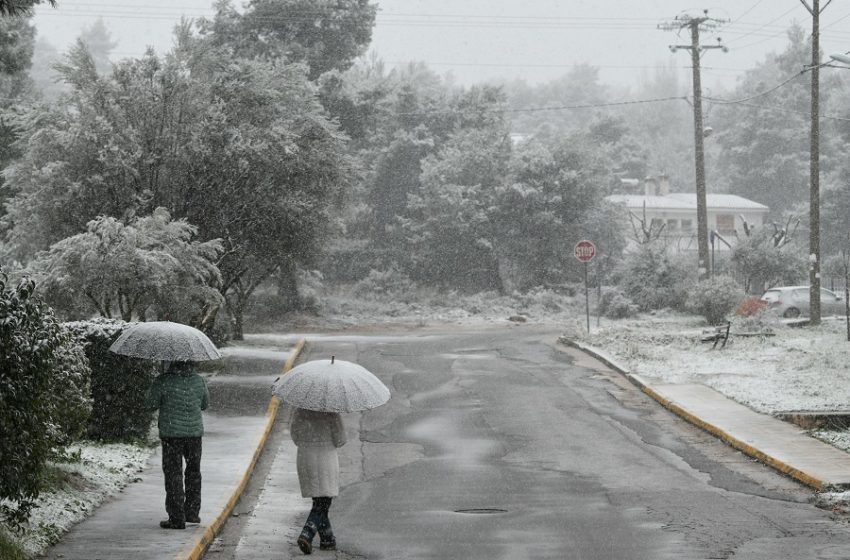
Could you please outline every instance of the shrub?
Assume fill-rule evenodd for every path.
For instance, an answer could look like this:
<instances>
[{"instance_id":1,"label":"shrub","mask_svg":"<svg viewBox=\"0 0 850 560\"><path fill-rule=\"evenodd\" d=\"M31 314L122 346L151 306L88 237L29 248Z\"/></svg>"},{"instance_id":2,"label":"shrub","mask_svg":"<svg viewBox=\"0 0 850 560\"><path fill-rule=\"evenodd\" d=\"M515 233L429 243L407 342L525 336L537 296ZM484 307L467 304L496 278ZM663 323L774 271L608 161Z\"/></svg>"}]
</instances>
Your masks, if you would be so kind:
<instances>
[{"instance_id":1,"label":"shrub","mask_svg":"<svg viewBox=\"0 0 850 560\"><path fill-rule=\"evenodd\" d=\"M87 435L94 439L105 441L130 441L146 437L154 414L144 409L144 398L156 371L156 362L130 358L109 352L109 347L120 335L126 323L111 319L92 319L94 320L71 322L65 324L84 346L91 368L91 392L93 400L92 412L87 429Z\"/></svg>"},{"instance_id":2,"label":"shrub","mask_svg":"<svg viewBox=\"0 0 850 560\"><path fill-rule=\"evenodd\" d=\"M36 499L43 488L45 464L55 448L65 444L80 434L90 411L88 395L90 371L84 354L72 336L56 319L51 309L33 294L35 283L25 278L14 288L7 287L8 277L0 270L0 345L4 350L0 355L0 466L0 499L6 500L1 507L4 515L15 526L27 519Z\"/></svg>"},{"instance_id":3,"label":"shrub","mask_svg":"<svg viewBox=\"0 0 850 560\"><path fill-rule=\"evenodd\" d=\"M769 334L774 332L777 328L781 327L781 321L779 315L775 313L771 313L767 308L762 308L761 310L747 316L739 316L735 318L735 329L740 332L761 333Z\"/></svg>"},{"instance_id":4,"label":"shrub","mask_svg":"<svg viewBox=\"0 0 850 560\"><path fill-rule=\"evenodd\" d=\"M735 315L747 317L752 316L763 311L768 307L768 303L758 297L748 297L740 302L736 307L734 313Z\"/></svg>"},{"instance_id":5,"label":"shrub","mask_svg":"<svg viewBox=\"0 0 850 560\"><path fill-rule=\"evenodd\" d=\"M715 276L697 284L688 292L687 309L704 317L711 325L722 323L744 296L743 290L732 277L725 276Z\"/></svg>"},{"instance_id":6,"label":"shrub","mask_svg":"<svg viewBox=\"0 0 850 560\"><path fill-rule=\"evenodd\" d=\"M600 311L606 317L610 319L621 319L635 316L638 312L638 306L633 303L627 296L618 291L609 291L604 293L600 304L601 308Z\"/></svg>"},{"instance_id":7,"label":"shrub","mask_svg":"<svg viewBox=\"0 0 850 560\"><path fill-rule=\"evenodd\" d=\"M366 278L356 283L354 287L354 294L359 297L382 296L386 294L399 295L410 294L413 288L413 283L410 278L395 265L391 265L387 270L371 270Z\"/></svg>"},{"instance_id":8,"label":"shrub","mask_svg":"<svg viewBox=\"0 0 850 560\"><path fill-rule=\"evenodd\" d=\"M620 279L619 285L625 295L642 311L666 308L683 309L687 298L687 288L696 269L682 260L674 260L663 246L651 244L641 246L637 251L628 255L617 269L616 276Z\"/></svg>"}]
</instances>

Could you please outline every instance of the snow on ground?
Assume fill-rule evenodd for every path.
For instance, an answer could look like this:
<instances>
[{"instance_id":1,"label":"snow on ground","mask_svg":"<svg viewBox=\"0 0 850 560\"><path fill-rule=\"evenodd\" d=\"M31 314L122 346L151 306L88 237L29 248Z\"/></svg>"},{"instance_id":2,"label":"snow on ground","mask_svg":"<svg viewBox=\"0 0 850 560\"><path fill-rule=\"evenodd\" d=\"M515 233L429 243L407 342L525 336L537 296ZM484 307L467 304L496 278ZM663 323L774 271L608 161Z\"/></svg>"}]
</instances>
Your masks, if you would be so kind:
<instances>
[{"instance_id":1,"label":"snow on ground","mask_svg":"<svg viewBox=\"0 0 850 560\"><path fill-rule=\"evenodd\" d=\"M8 530L4 531L15 539L29 555L36 555L58 540L71 526L91 514L104 500L117 493L129 483L137 480L154 448L125 444L106 444L84 441L69 446L65 451L70 454L79 453L79 461L52 464L57 489L45 492L38 498L36 507L22 534L16 536Z\"/></svg>"},{"instance_id":2,"label":"snow on ground","mask_svg":"<svg viewBox=\"0 0 850 560\"><path fill-rule=\"evenodd\" d=\"M412 328L437 325L508 324L511 319L533 323L563 323L574 321L583 298L550 290L533 290L526 294L503 295L493 292L463 295L454 292L440 293L433 290L422 290L415 293L393 294L374 294L369 297L356 296L348 289L329 289L316 297L320 308L318 317L292 318L298 327L300 322L310 327L330 329L367 329L373 327L402 326Z\"/></svg>"},{"instance_id":3,"label":"snow on ground","mask_svg":"<svg viewBox=\"0 0 850 560\"><path fill-rule=\"evenodd\" d=\"M545 290L511 296L489 293L466 296L426 292L407 297L379 295L370 298L354 297L344 290L321 295L319 316L291 316L282 324L255 322L259 329L280 333L309 327L320 331L377 330L391 327L416 328L440 325L511 324L519 322L559 325L566 336L595 347L631 371L658 382L683 383L702 383L760 412L850 410L850 343L846 339L846 327L842 321L827 318L820 327L791 327L774 320L759 324L740 322L734 323L729 344L721 350L698 340L707 327L701 317L671 312L659 312L616 321L591 316L591 329L588 335L582 294L576 296ZM81 461L56 465L57 471L65 481L61 489L43 494L21 541L27 552L36 553L55 541L68 528L91 513L103 501L137 478L154 449L127 445L84 442L71 447L80 450ZM850 492L819 494L817 505L838 511L850 511ZM850 452L850 432L817 430L812 435ZM248 345L262 344L265 350L274 352L268 335L248 335ZM772 336L739 336L738 332L772 331ZM233 348L226 352L237 356L243 351Z\"/></svg>"},{"instance_id":4,"label":"snow on ground","mask_svg":"<svg viewBox=\"0 0 850 560\"><path fill-rule=\"evenodd\" d=\"M567 335L600 349L631 371L656 382L681 383L702 383L760 412L771 414L789 411L837 411L850 410L850 348L844 322L831 318L816 327L792 327L776 321L769 325L771 336L743 336L741 327L733 323L729 342L725 348L713 348L711 343L700 342L700 336L708 328L700 317L671 313L660 313L629 320L603 322L600 328L593 328L590 333L575 330Z\"/></svg>"}]
</instances>

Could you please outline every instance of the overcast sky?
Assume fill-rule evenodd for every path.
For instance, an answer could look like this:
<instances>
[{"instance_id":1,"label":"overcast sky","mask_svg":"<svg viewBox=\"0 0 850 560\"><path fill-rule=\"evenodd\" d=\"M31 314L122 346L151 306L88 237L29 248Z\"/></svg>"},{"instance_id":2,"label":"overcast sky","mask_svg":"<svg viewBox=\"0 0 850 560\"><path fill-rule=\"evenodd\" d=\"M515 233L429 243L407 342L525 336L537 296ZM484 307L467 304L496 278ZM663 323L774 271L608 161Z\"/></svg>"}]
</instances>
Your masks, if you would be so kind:
<instances>
[{"instance_id":1,"label":"overcast sky","mask_svg":"<svg viewBox=\"0 0 850 560\"><path fill-rule=\"evenodd\" d=\"M732 86L743 71L784 46L786 29L795 21L810 31L812 18L800 0L715 0L706 4L694 4L689 1L659 0L381 0L371 49L392 66L412 60L423 61L441 73L451 72L459 82L467 84L497 77L522 78L535 83L555 78L567 72L572 65L584 63L599 67L602 81L620 86L634 83L658 66L673 64L681 68L684 86L689 86L689 55L686 51L670 54L668 44L691 42L688 34L657 30L657 25L683 13L698 14L707 7L710 16L730 20L717 32L731 52L711 51L704 56L704 83L708 89ZM171 30L182 15L194 18L212 13L210 0L58 0L59 8L37 7L35 22L40 36L64 51L83 27L102 17L118 43L115 57L139 56L149 44L162 53L172 45ZM850 51L850 5L846 2L832 2L821 14L822 48L825 54ZM705 43L716 44L716 35L705 34Z\"/></svg>"}]
</instances>

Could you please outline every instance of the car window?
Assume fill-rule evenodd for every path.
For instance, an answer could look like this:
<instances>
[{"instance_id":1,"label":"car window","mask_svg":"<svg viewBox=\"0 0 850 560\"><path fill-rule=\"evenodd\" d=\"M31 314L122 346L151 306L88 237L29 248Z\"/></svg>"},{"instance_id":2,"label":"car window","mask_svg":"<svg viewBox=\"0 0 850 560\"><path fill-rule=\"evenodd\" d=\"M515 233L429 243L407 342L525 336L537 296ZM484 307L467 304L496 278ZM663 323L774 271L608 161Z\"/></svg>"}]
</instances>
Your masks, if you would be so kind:
<instances>
[{"instance_id":1,"label":"car window","mask_svg":"<svg viewBox=\"0 0 850 560\"><path fill-rule=\"evenodd\" d=\"M798 301L805 301L809 299L809 289L798 289L793 291L793 297Z\"/></svg>"},{"instance_id":2,"label":"car window","mask_svg":"<svg viewBox=\"0 0 850 560\"><path fill-rule=\"evenodd\" d=\"M779 300L781 293L779 290L768 290L762 295L761 299L771 303Z\"/></svg>"},{"instance_id":3,"label":"car window","mask_svg":"<svg viewBox=\"0 0 850 560\"><path fill-rule=\"evenodd\" d=\"M829 290L823 289L821 289L821 298L824 299L830 299L834 300L838 298L837 294Z\"/></svg>"}]
</instances>

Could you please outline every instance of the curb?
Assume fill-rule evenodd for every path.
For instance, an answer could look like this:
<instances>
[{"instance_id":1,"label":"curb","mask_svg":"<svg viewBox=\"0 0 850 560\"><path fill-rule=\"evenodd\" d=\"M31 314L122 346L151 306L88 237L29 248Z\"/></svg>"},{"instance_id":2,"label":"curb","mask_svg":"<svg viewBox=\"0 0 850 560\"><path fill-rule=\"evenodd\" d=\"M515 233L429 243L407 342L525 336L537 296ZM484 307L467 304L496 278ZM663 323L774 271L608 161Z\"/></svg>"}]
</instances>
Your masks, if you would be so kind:
<instances>
[{"instance_id":1,"label":"curb","mask_svg":"<svg viewBox=\"0 0 850 560\"><path fill-rule=\"evenodd\" d=\"M246 486L259 457L263 450L277 415L281 400L276 396L271 397L266 414L267 421L259 442L253 454L250 462L231 496L221 513L201 533L200 529L196 531L196 541L186 546L176 557L175 560L199 560L217 535L230 515ZM282 373L286 374L292 367L306 344L306 338L299 338L290 356L283 366Z\"/></svg>"},{"instance_id":2,"label":"curb","mask_svg":"<svg viewBox=\"0 0 850 560\"><path fill-rule=\"evenodd\" d=\"M664 407L683 419L717 437L734 448L789 476L802 483L819 491L826 491L829 486L826 482L773 457L750 445L740 440L716 426L707 422L668 399L656 391L639 375L630 373L627 369L595 348L576 341L564 338L559 338L558 342L579 350L602 362L624 376L633 384Z\"/></svg>"}]
</instances>

